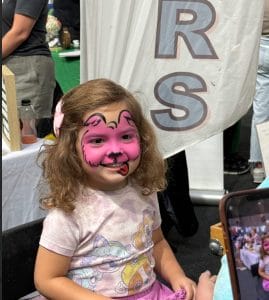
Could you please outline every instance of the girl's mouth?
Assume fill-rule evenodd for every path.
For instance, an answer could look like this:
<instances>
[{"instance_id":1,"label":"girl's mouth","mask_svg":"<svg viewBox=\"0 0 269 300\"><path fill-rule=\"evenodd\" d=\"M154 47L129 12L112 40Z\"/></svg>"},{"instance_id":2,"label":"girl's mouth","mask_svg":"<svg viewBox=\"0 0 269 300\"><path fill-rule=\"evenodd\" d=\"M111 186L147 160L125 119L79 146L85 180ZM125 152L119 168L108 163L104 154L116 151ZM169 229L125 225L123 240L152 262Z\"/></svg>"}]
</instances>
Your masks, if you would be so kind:
<instances>
[{"instance_id":1,"label":"girl's mouth","mask_svg":"<svg viewBox=\"0 0 269 300\"><path fill-rule=\"evenodd\" d=\"M115 169L117 172L118 173L122 175L122 176L126 176L127 175L129 171L129 167L128 162L123 162L125 163L116 163L106 164L102 164L100 165L106 168Z\"/></svg>"},{"instance_id":2,"label":"girl's mouth","mask_svg":"<svg viewBox=\"0 0 269 300\"><path fill-rule=\"evenodd\" d=\"M101 164L101 166L108 168L120 168L126 164L128 163L126 162L122 163L117 163L105 164Z\"/></svg>"}]
</instances>

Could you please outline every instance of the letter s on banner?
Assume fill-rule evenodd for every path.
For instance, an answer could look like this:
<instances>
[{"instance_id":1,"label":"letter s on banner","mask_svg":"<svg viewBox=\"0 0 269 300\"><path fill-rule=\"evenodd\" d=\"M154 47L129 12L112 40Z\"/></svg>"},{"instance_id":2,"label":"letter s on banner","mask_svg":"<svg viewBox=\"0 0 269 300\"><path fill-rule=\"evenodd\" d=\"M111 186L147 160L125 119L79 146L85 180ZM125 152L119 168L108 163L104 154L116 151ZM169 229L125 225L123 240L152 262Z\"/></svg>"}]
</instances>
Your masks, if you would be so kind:
<instances>
[{"instance_id":1,"label":"letter s on banner","mask_svg":"<svg viewBox=\"0 0 269 300\"><path fill-rule=\"evenodd\" d=\"M171 131L181 131L197 127L203 122L207 115L208 109L206 102L200 97L195 94L197 92L207 92L206 82L201 77L196 74L185 72L176 72L167 75L158 80L154 89L154 93L157 100L162 104L171 108L168 109L151 110L151 117L155 125L162 130ZM184 116L174 116L172 109L180 110L184 112Z\"/></svg>"}]
</instances>

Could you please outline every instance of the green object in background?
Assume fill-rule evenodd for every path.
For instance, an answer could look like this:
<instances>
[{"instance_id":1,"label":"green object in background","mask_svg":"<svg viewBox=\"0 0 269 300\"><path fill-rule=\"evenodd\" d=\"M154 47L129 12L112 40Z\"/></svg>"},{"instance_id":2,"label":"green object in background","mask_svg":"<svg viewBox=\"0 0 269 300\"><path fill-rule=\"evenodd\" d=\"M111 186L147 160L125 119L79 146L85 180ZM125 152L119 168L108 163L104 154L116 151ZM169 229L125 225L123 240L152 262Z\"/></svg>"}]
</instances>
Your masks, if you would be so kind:
<instances>
[{"instance_id":1,"label":"green object in background","mask_svg":"<svg viewBox=\"0 0 269 300\"><path fill-rule=\"evenodd\" d=\"M55 75L56 79L60 86L64 94L65 93L67 92L71 89L79 85L80 83L80 57L59 57L59 53L73 51L73 49L69 50L61 50L61 48L57 48L55 49L51 49L52 56L55 64Z\"/></svg>"}]
</instances>

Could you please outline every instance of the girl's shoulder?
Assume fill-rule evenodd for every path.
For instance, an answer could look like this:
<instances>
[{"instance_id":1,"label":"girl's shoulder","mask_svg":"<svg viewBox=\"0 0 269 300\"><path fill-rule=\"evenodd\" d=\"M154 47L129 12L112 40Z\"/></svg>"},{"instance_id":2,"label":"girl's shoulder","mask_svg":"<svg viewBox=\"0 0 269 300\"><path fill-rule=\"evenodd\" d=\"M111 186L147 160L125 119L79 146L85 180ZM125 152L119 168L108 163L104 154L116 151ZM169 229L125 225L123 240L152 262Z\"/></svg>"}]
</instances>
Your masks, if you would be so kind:
<instances>
[{"instance_id":1,"label":"girl's shoulder","mask_svg":"<svg viewBox=\"0 0 269 300\"><path fill-rule=\"evenodd\" d=\"M74 211L70 212L65 212L63 209L59 208L50 208L47 213L46 218L45 216L45 221L51 221L53 222L58 221L60 222L64 220L71 222L75 221L74 220Z\"/></svg>"},{"instance_id":2,"label":"girl's shoulder","mask_svg":"<svg viewBox=\"0 0 269 300\"><path fill-rule=\"evenodd\" d=\"M267 263L269 263L269 255L265 255L263 258L263 260Z\"/></svg>"}]
</instances>

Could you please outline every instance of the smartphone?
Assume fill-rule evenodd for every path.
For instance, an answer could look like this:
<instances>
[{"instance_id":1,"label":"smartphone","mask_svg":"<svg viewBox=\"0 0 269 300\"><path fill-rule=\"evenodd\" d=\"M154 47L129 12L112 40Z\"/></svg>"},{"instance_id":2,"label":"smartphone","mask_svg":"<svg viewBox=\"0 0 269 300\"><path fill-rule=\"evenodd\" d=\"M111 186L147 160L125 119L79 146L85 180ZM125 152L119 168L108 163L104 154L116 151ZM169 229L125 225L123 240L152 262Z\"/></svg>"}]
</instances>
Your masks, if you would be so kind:
<instances>
[{"instance_id":1,"label":"smartphone","mask_svg":"<svg viewBox=\"0 0 269 300\"><path fill-rule=\"evenodd\" d=\"M263 288L263 279L259 276L258 271L259 263L262 256L261 251L263 237L269 233L269 188L254 189L228 193L221 200L219 204L220 216L223 229L225 246L227 250L226 252L234 300L244 300L269 299L269 292Z\"/></svg>"}]
</instances>

